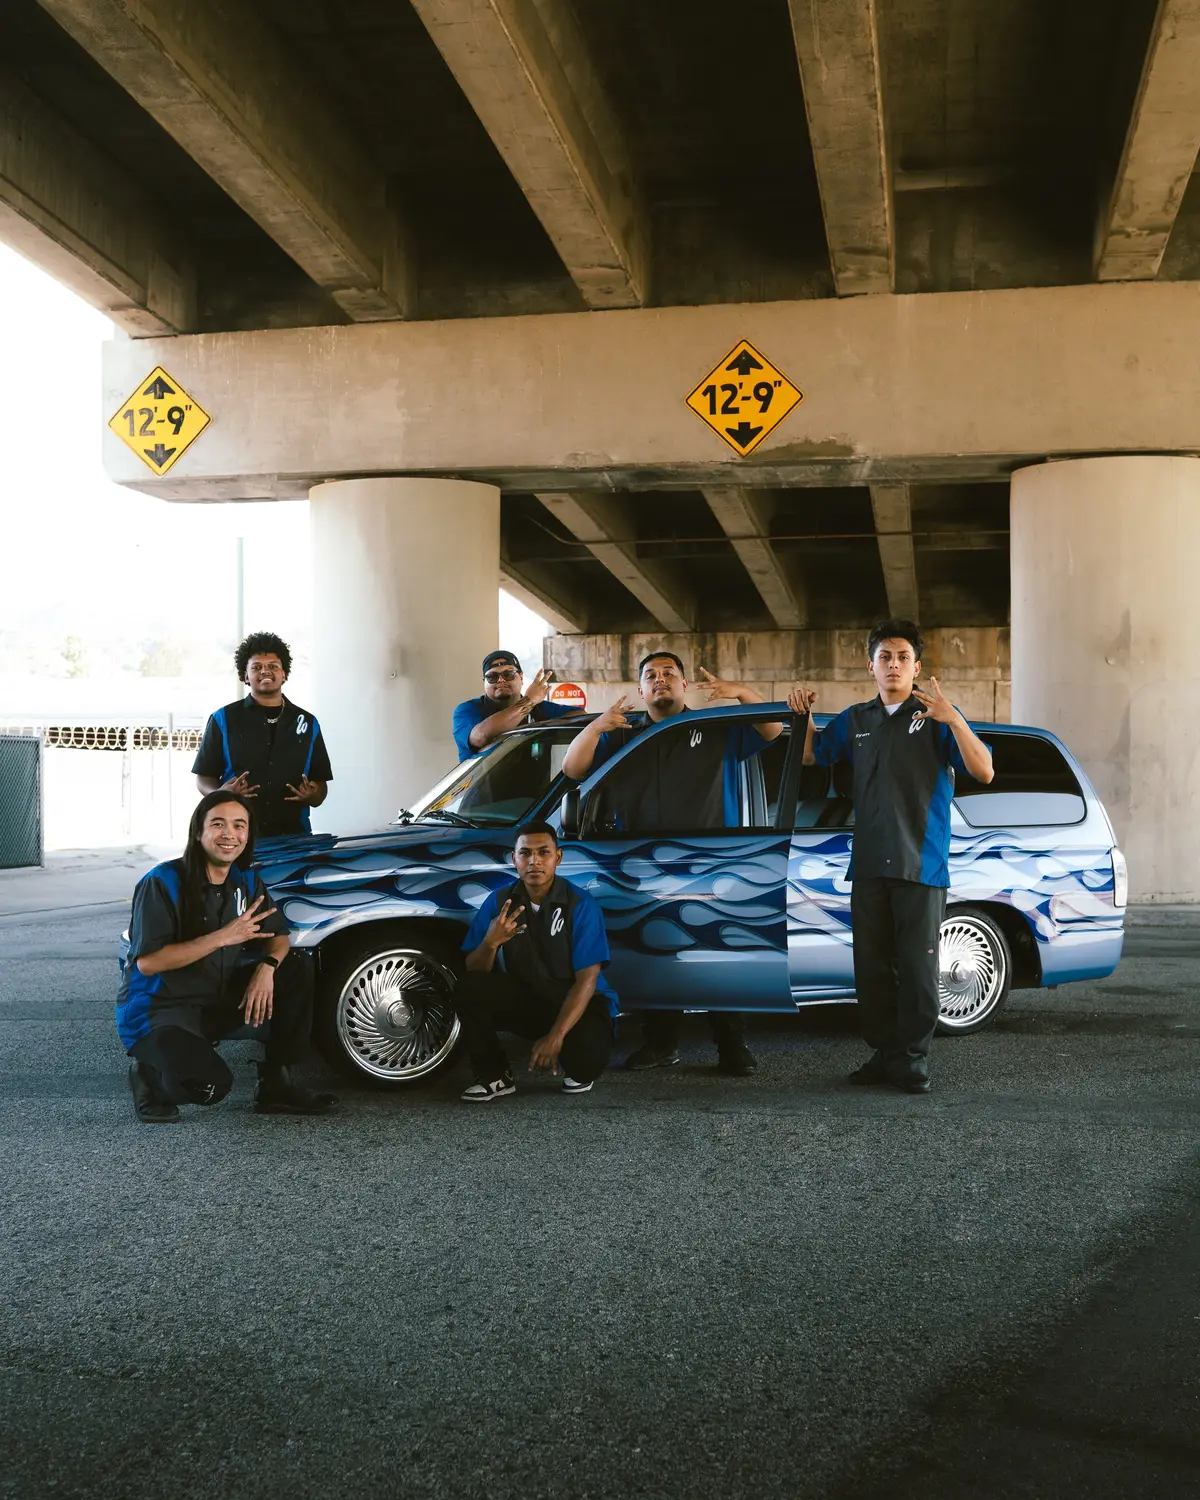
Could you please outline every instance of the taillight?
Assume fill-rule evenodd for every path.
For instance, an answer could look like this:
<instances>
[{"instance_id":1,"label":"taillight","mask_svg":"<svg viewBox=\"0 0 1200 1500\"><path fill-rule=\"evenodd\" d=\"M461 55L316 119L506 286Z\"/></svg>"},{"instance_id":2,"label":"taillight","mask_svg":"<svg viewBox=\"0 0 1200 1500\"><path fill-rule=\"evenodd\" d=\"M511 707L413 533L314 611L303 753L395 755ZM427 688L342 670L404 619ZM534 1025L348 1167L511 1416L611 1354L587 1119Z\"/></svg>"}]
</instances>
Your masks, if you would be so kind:
<instances>
[{"instance_id":1,"label":"taillight","mask_svg":"<svg viewBox=\"0 0 1200 1500\"><path fill-rule=\"evenodd\" d=\"M1113 877L1113 900L1115 908L1122 909L1126 907L1128 896L1128 872L1126 860L1123 854L1118 848L1114 847L1111 852L1111 857Z\"/></svg>"}]
</instances>

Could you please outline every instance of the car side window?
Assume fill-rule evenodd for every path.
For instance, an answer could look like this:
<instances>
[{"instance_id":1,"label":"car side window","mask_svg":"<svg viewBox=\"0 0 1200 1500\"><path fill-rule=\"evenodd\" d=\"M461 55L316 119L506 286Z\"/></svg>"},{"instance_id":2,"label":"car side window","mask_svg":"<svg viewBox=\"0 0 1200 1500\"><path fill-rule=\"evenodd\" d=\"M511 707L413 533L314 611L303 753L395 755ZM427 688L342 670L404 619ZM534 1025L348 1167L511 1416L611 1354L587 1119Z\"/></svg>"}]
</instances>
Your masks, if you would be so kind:
<instances>
[{"instance_id":1,"label":"car side window","mask_svg":"<svg viewBox=\"0 0 1200 1500\"><path fill-rule=\"evenodd\" d=\"M682 723L648 734L633 745L624 759L610 769L586 798L581 813L582 836L620 838L668 834L701 834L741 829L756 823L762 800L758 768L753 762L774 746L749 722L686 718Z\"/></svg>"},{"instance_id":2,"label":"car side window","mask_svg":"<svg viewBox=\"0 0 1200 1500\"><path fill-rule=\"evenodd\" d=\"M992 751L994 779L986 785L960 773L956 780L955 801L958 813L973 828L1061 825L1081 822L1086 816L1086 804L1079 783L1065 757L1053 743L1036 735L980 730L980 736Z\"/></svg>"}]
</instances>

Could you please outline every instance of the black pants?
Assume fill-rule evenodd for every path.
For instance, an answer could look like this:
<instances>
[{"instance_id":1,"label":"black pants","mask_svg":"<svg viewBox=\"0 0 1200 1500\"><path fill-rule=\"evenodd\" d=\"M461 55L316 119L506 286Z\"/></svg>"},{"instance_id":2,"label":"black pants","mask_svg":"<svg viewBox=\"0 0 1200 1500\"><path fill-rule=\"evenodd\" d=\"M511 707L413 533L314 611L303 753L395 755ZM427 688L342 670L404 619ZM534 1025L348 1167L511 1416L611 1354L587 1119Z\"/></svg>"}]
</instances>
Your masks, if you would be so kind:
<instances>
[{"instance_id":1,"label":"black pants","mask_svg":"<svg viewBox=\"0 0 1200 1500\"><path fill-rule=\"evenodd\" d=\"M685 1013L681 1011L646 1011L642 1017L644 1042L659 1051L670 1051L677 1048L682 1034ZM719 1048L725 1045L744 1043L744 1016L738 1012L709 1012L707 1018L713 1039Z\"/></svg>"},{"instance_id":2,"label":"black pants","mask_svg":"<svg viewBox=\"0 0 1200 1500\"><path fill-rule=\"evenodd\" d=\"M216 1043L246 1025L241 1006L254 966L238 969L226 991L211 1005L173 1008L151 1022L151 1031L130 1049L130 1054L148 1071L156 1095L164 1102L213 1104L228 1095L234 1075L216 1050ZM265 1040L265 1064L268 1068L292 1065L302 1059L308 1047L311 1028L314 981L313 966L307 954L292 951L281 964L275 975L272 1016Z\"/></svg>"},{"instance_id":3,"label":"black pants","mask_svg":"<svg viewBox=\"0 0 1200 1500\"><path fill-rule=\"evenodd\" d=\"M452 1001L461 1023L463 1037L475 1080L490 1083L509 1070L509 1061L496 1033L502 1030L532 1041L542 1037L552 1028L568 989L557 999L540 995L519 984L503 971L479 972L467 970L458 981ZM565 1075L581 1083L593 1082L610 1062L613 1038L613 1025L607 997L594 994L585 1012L566 1035L560 1055L560 1066Z\"/></svg>"},{"instance_id":4,"label":"black pants","mask_svg":"<svg viewBox=\"0 0 1200 1500\"><path fill-rule=\"evenodd\" d=\"M901 1069L917 1064L924 1067L939 1012L939 931L945 908L946 890L890 878L855 878L852 885L851 906L855 983L862 1034L868 1045L882 1054L885 1064Z\"/></svg>"}]
</instances>

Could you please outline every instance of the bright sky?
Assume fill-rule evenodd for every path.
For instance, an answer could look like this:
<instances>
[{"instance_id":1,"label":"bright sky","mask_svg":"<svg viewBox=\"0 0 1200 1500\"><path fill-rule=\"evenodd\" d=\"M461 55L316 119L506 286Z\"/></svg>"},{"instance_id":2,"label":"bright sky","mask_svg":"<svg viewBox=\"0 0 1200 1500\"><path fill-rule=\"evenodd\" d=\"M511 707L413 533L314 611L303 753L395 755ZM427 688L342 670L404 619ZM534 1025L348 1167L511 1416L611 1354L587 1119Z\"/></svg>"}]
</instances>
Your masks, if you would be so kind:
<instances>
[{"instance_id":1,"label":"bright sky","mask_svg":"<svg viewBox=\"0 0 1200 1500\"><path fill-rule=\"evenodd\" d=\"M236 636L236 538L245 537L245 628L273 629L290 641L298 658L307 657L312 622L307 502L191 506L154 500L110 484L101 467L101 432L110 413L100 410L100 345L114 334L108 320L6 247L0 244L0 450L5 455L0 504L5 566L0 599L0 679L34 671L58 679L61 644L69 634L80 637L88 651L90 673L137 672L146 642L161 639L191 646L202 655L227 649ZM547 625L522 606L501 593L501 641L537 666ZM303 673L296 671L294 685L300 698Z\"/></svg>"}]
</instances>

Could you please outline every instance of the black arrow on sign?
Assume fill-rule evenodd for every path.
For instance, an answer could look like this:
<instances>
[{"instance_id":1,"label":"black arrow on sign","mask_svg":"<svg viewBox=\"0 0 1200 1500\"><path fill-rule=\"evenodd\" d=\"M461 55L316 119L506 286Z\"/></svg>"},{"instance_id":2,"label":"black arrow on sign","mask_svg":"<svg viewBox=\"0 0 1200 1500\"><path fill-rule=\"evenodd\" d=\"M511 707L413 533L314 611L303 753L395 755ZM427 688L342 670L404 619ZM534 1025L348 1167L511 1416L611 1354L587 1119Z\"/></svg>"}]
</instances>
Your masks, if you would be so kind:
<instances>
[{"instance_id":1,"label":"black arrow on sign","mask_svg":"<svg viewBox=\"0 0 1200 1500\"><path fill-rule=\"evenodd\" d=\"M724 428L725 432L736 444L744 449L764 430L761 426L753 427L743 419L736 428Z\"/></svg>"},{"instance_id":2,"label":"black arrow on sign","mask_svg":"<svg viewBox=\"0 0 1200 1500\"><path fill-rule=\"evenodd\" d=\"M743 378L749 375L751 370L764 368L762 364L747 351L743 349L735 359L724 368L728 371L733 371Z\"/></svg>"},{"instance_id":3,"label":"black arrow on sign","mask_svg":"<svg viewBox=\"0 0 1200 1500\"><path fill-rule=\"evenodd\" d=\"M176 394L175 389L168 384L162 376L158 376L143 390L143 395L149 396L156 400L160 400L169 395Z\"/></svg>"},{"instance_id":4,"label":"black arrow on sign","mask_svg":"<svg viewBox=\"0 0 1200 1500\"><path fill-rule=\"evenodd\" d=\"M161 441L155 444L154 450L148 449L143 450L146 456L157 466L161 468L172 455L177 451L174 447L166 448ZM747 424L743 423L743 427Z\"/></svg>"}]
</instances>

